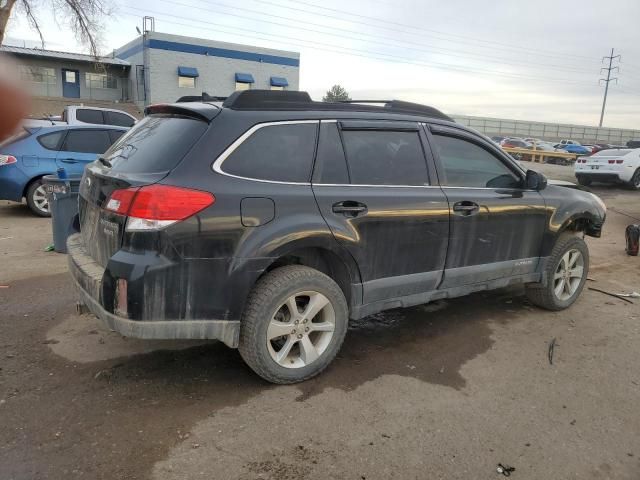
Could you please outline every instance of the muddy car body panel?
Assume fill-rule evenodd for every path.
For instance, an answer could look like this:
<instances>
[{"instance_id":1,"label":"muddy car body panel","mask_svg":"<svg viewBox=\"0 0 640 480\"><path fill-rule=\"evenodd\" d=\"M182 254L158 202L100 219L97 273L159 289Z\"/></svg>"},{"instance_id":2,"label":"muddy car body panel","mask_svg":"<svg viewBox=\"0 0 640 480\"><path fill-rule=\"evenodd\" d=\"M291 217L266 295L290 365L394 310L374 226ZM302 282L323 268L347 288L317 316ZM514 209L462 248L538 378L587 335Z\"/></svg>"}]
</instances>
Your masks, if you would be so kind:
<instances>
[{"instance_id":1,"label":"muddy car body panel","mask_svg":"<svg viewBox=\"0 0 640 480\"><path fill-rule=\"evenodd\" d=\"M530 176L496 146L477 133L440 116L399 103L388 109L325 104L272 103L256 107L186 103L148 108L147 116L104 155L86 169L80 193L79 233L69 238L69 263L84 302L112 328L129 335L151 338L217 338L235 347L247 298L262 275L284 265L306 265L326 274L339 285L349 305L349 317L358 318L384 310L516 283L539 282L554 239L564 230L579 227L588 234L598 236L605 212L594 195L566 188L542 185L544 178L534 173L535 186L527 184ZM447 151L450 138L464 141L463 149L472 146L491 156L504 170L489 187L463 188L446 175ZM122 206L129 200L135 209L148 191L151 206L140 211L153 211L154 192L210 198L210 203L179 221L138 218ZM358 182L358 175L373 175L368 169L357 171L352 163L378 140L388 138L383 145L413 162L410 176L398 171L392 183L373 177L372 183ZM161 198L178 208L175 198ZM259 158L253 165L243 161ZM461 166L461 178L468 174Z\"/></svg>"}]
</instances>

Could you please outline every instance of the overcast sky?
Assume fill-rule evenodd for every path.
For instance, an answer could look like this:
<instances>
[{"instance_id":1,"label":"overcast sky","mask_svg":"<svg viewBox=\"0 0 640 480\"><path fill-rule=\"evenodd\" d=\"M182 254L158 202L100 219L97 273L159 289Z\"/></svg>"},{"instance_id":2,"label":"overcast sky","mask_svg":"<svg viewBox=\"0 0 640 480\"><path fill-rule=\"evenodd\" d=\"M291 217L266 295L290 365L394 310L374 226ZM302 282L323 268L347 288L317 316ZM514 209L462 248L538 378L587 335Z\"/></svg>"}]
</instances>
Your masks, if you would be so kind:
<instances>
[{"instance_id":1,"label":"overcast sky","mask_svg":"<svg viewBox=\"0 0 640 480\"><path fill-rule=\"evenodd\" d=\"M156 31L296 51L301 53L300 86L318 100L335 83L343 85L355 99L400 99L433 105L448 113L594 125L598 123L604 87L598 84L602 57L609 54L612 46L621 57L618 84L611 84L604 126L640 129L640 0L488 0L368 0L139 0L132 2L116 0L114 16L104 20L103 51L107 52L135 38L137 25L142 29L142 16L149 15L156 18ZM44 10L38 15L43 25L47 48L80 52L84 50L65 27L57 25L49 11ZM38 37L19 16L14 16L9 27L7 44L34 46Z\"/></svg>"}]
</instances>

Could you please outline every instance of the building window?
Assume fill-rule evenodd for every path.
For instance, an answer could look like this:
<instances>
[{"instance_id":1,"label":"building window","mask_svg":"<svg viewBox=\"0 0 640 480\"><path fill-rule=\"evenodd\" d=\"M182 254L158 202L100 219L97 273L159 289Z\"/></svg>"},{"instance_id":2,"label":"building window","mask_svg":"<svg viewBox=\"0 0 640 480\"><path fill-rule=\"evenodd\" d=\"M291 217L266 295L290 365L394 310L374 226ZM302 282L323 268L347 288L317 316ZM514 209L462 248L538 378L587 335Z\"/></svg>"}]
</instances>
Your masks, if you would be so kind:
<instances>
[{"instance_id":1,"label":"building window","mask_svg":"<svg viewBox=\"0 0 640 480\"><path fill-rule=\"evenodd\" d=\"M91 89L117 89L117 78L111 75L106 74L90 73L86 73L86 88Z\"/></svg>"},{"instance_id":2,"label":"building window","mask_svg":"<svg viewBox=\"0 0 640 480\"><path fill-rule=\"evenodd\" d=\"M247 90L251 89L251 84L256 83L251 73L235 73L235 91L242 90Z\"/></svg>"},{"instance_id":3,"label":"building window","mask_svg":"<svg viewBox=\"0 0 640 480\"><path fill-rule=\"evenodd\" d=\"M54 69L50 68L34 66L28 66L22 65L20 69L21 77L25 81L37 83L43 83L51 85L56 85L56 73Z\"/></svg>"},{"instance_id":4,"label":"building window","mask_svg":"<svg viewBox=\"0 0 640 480\"><path fill-rule=\"evenodd\" d=\"M276 90L280 91L285 90L288 86L288 82L286 78L282 77L270 77L270 89L272 90Z\"/></svg>"},{"instance_id":5,"label":"building window","mask_svg":"<svg viewBox=\"0 0 640 480\"><path fill-rule=\"evenodd\" d=\"M180 76L178 76L178 84L179 88L195 88L196 78L192 77Z\"/></svg>"}]
</instances>

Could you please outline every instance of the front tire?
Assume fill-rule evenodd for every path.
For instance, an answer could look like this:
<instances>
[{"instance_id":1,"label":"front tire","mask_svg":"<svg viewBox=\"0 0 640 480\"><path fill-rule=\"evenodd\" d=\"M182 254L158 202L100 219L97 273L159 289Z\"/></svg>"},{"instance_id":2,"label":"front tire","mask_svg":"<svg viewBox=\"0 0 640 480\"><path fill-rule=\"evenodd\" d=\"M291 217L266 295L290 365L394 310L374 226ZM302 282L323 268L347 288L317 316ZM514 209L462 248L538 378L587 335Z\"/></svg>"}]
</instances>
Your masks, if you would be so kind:
<instances>
[{"instance_id":1,"label":"front tire","mask_svg":"<svg viewBox=\"0 0 640 480\"><path fill-rule=\"evenodd\" d=\"M589 255L588 248L583 239L571 234L564 234L558 239L548 260L545 269L546 285L540 284L529 284L526 288L526 295L533 304L545 309L555 311L565 309L572 305L580 295L587 278L589 266Z\"/></svg>"},{"instance_id":2,"label":"front tire","mask_svg":"<svg viewBox=\"0 0 640 480\"><path fill-rule=\"evenodd\" d=\"M344 340L348 325L348 309L344 294L333 280L319 271L303 266L287 266L271 271L259 280L249 297L241 322L239 352L250 368L267 381L279 384L289 384L304 381L318 374L326 368L336 356Z\"/></svg>"},{"instance_id":3,"label":"front tire","mask_svg":"<svg viewBox=\"0 0 640 480\"><path fill-rule=\"evenodd\" d=\"M26 197L27 203L31 211L36 215L42 217L51 217L50 206L47 197L44 185L41 179L37 179L30 184L27 190Z\"/></svg>"}]
</instances>

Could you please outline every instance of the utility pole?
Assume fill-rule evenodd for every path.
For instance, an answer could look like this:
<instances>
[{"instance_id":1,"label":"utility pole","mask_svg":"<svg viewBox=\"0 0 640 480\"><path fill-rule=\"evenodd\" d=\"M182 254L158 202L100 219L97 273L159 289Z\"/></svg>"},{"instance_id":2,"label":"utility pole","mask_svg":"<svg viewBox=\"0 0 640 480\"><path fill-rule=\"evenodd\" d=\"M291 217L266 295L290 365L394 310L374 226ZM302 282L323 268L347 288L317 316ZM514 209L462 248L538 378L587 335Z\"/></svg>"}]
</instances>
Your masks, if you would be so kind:
<instances>
[{"instance_id":1,"label":"utility pole","mask_svg":"<svg viewBox=\"0 0 640 480\"><path fill-rule=\"evenodd\" d=\"M608 59L608 67L601 67L600 74L603 70L607 70L607 75L606 79L601 78L599 82L605 82L605 90L600 119L599 123L599 127L602 127L605 109L608 91L610 81L615 81L617 85L617 78L611 78L611 71L616 69L619 71L619 66L612 66L613 60L616 59L620 60L622 56L618 55L614 56L614 50L612 47L610 56L603 57L602 62Z\"/></svg>"}]
</instances>

